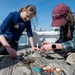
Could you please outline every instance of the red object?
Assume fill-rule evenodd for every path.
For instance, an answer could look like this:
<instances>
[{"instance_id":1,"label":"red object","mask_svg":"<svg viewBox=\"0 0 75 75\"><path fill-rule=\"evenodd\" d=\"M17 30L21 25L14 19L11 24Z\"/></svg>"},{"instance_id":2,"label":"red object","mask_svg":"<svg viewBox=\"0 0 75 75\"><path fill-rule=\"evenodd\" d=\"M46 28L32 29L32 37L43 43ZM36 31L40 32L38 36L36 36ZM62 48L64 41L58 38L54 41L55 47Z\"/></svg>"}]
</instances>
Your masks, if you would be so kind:
<instances>
[{"instance_id":1,"label":"red object","mask_svg":"<svg viewBox=\"0 0 75 75\"><path fill-rule=\"evenodd\" d=\"M62 24L66 22L65 18L68 13L69 13L68 6L65 4L61 4L57 5L53 10L52 13L52 24L50 24L54 27L58 27L62 25L64 25Z\"/></svg>"},{"instance_id":2,"label":"red object","mask_svg":"<svg viewBox=\"0 0 75 75\"><path fill-rule=\"evenodd\" d=\"M54 72L53 68L51 68L50 71L51 73Z\"/></svg>"}]
</instances>

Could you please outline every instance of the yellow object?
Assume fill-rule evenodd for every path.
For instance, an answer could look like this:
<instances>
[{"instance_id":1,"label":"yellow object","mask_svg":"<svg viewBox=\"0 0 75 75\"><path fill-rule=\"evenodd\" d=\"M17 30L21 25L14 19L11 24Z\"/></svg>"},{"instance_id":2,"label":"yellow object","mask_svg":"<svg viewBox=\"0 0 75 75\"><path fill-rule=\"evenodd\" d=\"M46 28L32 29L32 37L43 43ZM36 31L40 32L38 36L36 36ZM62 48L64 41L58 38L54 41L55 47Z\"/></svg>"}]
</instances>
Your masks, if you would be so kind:
<instances>
[{"instance_id":1,"label":"yellow object","mask_svg":"<svg viewBox=\"0 0 75 75\"><path fill-rule=\"evenodd\" d=\"M58 73L62 70L60 68L56 68L56 75L61 75Z\"/></svg>"}]
</instances>

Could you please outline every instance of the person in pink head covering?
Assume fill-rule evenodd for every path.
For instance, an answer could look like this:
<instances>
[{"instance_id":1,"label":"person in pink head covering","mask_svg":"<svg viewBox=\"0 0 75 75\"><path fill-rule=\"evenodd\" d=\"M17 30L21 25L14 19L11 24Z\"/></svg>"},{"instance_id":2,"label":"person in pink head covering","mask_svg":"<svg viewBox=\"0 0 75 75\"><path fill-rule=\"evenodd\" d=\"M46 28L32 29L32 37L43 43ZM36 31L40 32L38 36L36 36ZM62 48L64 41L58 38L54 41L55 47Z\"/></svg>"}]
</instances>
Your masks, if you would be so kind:
<instances>
[{"instance_id":1,"label":"person in pink head covering","mask_svg":"<svg viewBox=\"0 0 75 75\"><path fill-rule=\"evenodd\" d=\"M70 9L67 5L63 4L60 4L56 6L52 12L52 26L55 27L60 27L60 38L55 42L58 43L59 43L67 41L72 39L73 37L73 22L72 13Z\"/></svg>"},{"instance_id":2,"label":"person in pink head covering","mask_svg":"<svg viewBox=\"0 0 75 75\"><path fill-rule=\"evenodd\" d=\"M62 4L57 5L53 10L52 13L52 24L50 24L54 27L60 27L60 36L58 40L54 43L50 43L43 45L42 44L42 48L41 46L42 50L48 51L49 50L58 50L71 51L69 50L74 51L75 51L75 29L74 31L75 25L75 20L73 23L73 20L72 13L70 9L67 5L62 3Z\"/></svg>"},{"instance_id":3,"label":"person in pink head covering","mask_svg":"<svg viewBox=\"0 0 75 75\"><path fill-rule=\"evenodd\" d=\"M65 19L67 15L70 11L69 12L69 7L67 5L63 4L60 4L58 5L53 9L52 14L52 26L59 26L63 25L61 26L65 25L66 21Z\"/></svg>"}]
</instances>

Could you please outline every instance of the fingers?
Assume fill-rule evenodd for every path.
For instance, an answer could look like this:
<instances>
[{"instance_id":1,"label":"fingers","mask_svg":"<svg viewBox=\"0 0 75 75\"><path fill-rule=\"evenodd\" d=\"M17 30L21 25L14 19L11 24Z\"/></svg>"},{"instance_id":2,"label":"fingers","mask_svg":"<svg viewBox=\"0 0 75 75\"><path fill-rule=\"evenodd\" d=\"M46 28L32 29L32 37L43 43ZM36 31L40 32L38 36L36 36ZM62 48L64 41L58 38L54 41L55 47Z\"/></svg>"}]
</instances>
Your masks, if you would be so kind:
<instances>
[{"instance_id":1,"label":"fingers","mask_svg":"<svg viewBox=\"0 0 75 75\"><path fill-rule=\"evenodd\" d=\"M13 50L11 52L11 57L16 58L16 52L17 51Z\"/></svg>"},{"instance_id":2,"label":"fingers","mask_svg":"<svg viewBox=\"0 0 75 75\"><path fill-rule=\"evenodd\" d=\"M14 49L13 51L12 54L13 52L12 57L15 58L16 58L16 51Z\"/></svg>"},{"instance_id":3,"label":"fingers","mask_svg":"<svg viewBox=\"0 0 75 75\"><path fill-rule=\"evenodd\" d=\"M9 54L12 58L12 53L9 49L8 52Z\"/></svg>"},{"instance_id":4,"label":"fingers","mask_svg":"<svg viewBox=\"0 0 75 75\"><path fill-rule=\"evenodd\" d=\"M42 45L41 48L42 50L47 51L48 50L47 45Z\"/></svg>"},{"instance_id":5,"label":"fingers","mask_svg":"<svg viewBox=\"0 0 75 75\"><path fill-rule=\"evenodd\" d=\"M44 50L45 50L44 44L42 47L41 45L41 49Z\"/></svg>"},{"instance_id":6,"label":"fingers","mask_svg":"<svg viewBox=\"0 0 75 75\"><path fill-rule=\"evenodd\" d=\"M41 49L38 48L36 46L34 50L37 51Z\"/></svg>"},{"instance_id":7,"label":"fingers","mask_svg":"<svg viewBox=\"0 0 75 75\"><path fill-rule=\"evenodd\" d=\"M17 55L16 51L17 50L15 50L11 48L11 49L8 50L9 55L13 58L16 58L16 53Z\"/></svg>"}]
</instances>

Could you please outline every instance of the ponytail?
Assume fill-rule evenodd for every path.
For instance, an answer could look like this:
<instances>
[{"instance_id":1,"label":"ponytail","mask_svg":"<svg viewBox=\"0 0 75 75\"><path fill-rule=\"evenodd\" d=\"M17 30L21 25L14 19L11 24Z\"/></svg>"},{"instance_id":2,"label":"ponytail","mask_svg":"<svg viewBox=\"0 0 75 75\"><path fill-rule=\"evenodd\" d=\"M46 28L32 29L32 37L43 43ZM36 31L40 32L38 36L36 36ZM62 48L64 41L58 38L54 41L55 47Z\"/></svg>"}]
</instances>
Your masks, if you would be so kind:
<instances>
[{"instance_id":1,"label":"ponytail","mask_svg":"<svg viewBox=\"0 0 75 75\"><path fill-rule=\"evenodd\" d=\"M72 27L73 23L72 12L70 8L68 7L69 12L66 17L67 21L68 28L67 37L68 38L72 38L71 33L71 29L70 28Z\"/></svg>"}]
</instances>

